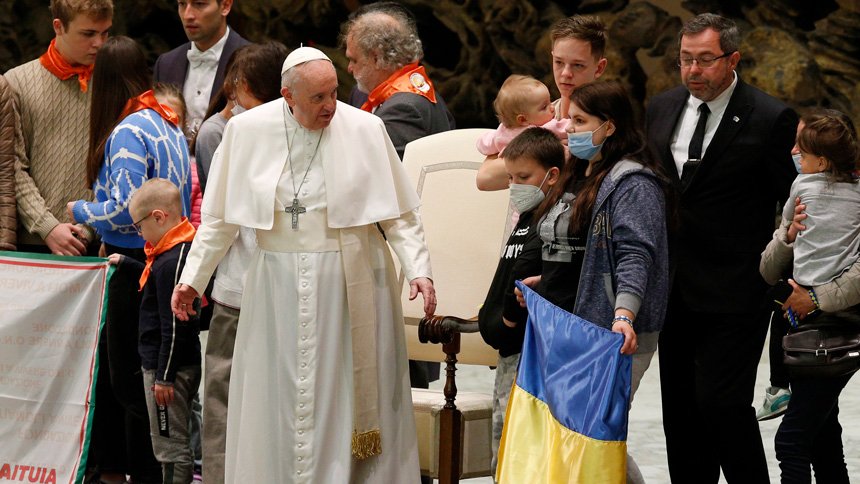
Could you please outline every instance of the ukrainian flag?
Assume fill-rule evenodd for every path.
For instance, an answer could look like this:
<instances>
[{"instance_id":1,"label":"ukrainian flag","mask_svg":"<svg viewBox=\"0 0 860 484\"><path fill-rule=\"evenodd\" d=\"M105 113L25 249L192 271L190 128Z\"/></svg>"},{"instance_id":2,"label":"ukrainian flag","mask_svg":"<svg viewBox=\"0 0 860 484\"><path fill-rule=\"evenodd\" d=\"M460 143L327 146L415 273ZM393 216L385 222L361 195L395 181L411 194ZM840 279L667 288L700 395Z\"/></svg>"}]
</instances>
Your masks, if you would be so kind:
<instances>
[{"instance_id":1,"label":"ukrainian flag","mask_svg":"<svg viewBox=\"0 0 860 484\"><path fill-rule=\"evenodd\" d=\"M529 314L517 378L509 400L503 435L500 446L496 480L503 484L625 483L626 479L626 440L630 391L632 356L619 354L624 336L595 325L553 305L517 281L517 285L524 292Z\"/></svg>"}]
</instances>

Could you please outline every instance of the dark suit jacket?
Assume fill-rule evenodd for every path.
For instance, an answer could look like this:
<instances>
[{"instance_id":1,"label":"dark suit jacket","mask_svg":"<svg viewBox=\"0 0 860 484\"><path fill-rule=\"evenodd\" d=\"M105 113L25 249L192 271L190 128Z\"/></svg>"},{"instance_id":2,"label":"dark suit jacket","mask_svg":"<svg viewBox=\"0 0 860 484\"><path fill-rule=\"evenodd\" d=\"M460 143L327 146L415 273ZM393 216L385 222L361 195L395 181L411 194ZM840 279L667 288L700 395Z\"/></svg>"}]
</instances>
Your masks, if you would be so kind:
<instances>
[{"instance_id":1,"label":"dark suit jacket","mask_svg":"<svg viewBox=\"0 0 860 484\"><path fill-rule=\"evenodd\" d=\"M399 155L402 159L406 144L420 138L455 128L454 119L440 93L436 92L436 104L431 102L422 96L410 93L396 93L384 102L378 106L374 114L382 119ZM367 99L367 94L353 88L347 103L360 109Z\"/></svg>"},{"instance_id":2,"label":"dark suit jacket","mask_svg":"<svg viewBox=\"0 0 860 484\"><path fill-rule=\"evenodd\" d=\"M188 67L187 53L192 44L188 42L159 56L154 66L153 83L159 82L176 85L182 92ZM227 61L234 50L241 46L251 43L240 36L234 29L230 29L219 63L214 80L209 102L211 102L220 90L224 82L225 68Z\"/></svg>"},{"instance_id":3,"label":"dark suit jacket","mask_svg":"<svg viewBox=\"0 0 860 484\"><path fill-rule=\"evenodd\" d=\"M676 266L674 283L688 307L696 311L716 313L733 313L750 312L762 307L767 286L758 271L761 252L770 240L774 227L776 204L785 202L796 173L790 153L793 146L798 119L794 111L773 97L739 79L719 126L691 182L683 192L669 142L690 93L682 86L651 98L647 111L646 131L651 152L662 164L680 194L680 229L672 244L672 256Z\"/></svg>"}]
</instances>

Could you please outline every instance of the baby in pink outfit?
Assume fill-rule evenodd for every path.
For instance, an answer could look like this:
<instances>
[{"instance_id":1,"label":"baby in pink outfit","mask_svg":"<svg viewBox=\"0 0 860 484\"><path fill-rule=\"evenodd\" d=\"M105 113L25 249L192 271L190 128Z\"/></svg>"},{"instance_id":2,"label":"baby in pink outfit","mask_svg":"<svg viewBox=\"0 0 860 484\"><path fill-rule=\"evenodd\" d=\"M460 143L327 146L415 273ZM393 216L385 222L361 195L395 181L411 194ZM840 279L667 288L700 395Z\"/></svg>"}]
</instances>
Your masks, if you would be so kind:
<instances>
[{"instance_id":1,"label":"baby in pink outfit","mask_svg":"<svg viewBox=\"0 0 860 484\"><path fill-rule=\"evenodd\" d=\"M567 136L565 129L569 121L568 119L554 120L554 109L550 99L549 89L541 82L530 76L518 75L514 74L508 77L501 87L494 103L494 109L501 124L495 131L483 135L477 142L477 150L485 156L499 155L513 138L529 127L540 126L551 131L566 144Z\"/></svg>"}]
</instances>

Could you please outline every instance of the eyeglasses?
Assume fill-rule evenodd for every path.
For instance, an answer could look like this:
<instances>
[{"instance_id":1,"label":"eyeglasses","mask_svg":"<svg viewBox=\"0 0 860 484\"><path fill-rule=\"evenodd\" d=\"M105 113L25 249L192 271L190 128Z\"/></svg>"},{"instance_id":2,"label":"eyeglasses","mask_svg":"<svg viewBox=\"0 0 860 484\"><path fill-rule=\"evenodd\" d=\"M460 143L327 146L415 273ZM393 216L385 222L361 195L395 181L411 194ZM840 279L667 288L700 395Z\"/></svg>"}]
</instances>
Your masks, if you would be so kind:
<instances>
[{"instance_id":1,"label":"eyeglasses","mask_svg":"<svg viewBox=\"0 0 860 484\"><path fill-rule=\"evenodd\" d=\"M693 66L694 61L700 69L704 70L712 68L716 61L722 58L728 57L734 53L734 51L715 57L707 57L697 58L682 56L676 56L676 62L679 67L684 68L689 68Z\"/></svg>"},{"instance_id":2,"label":"eyeglasses","mask_svg":"<svg viewBox=\"0 0 860 484\"><path fill-rule=\"evenodd\" d=\"M135 229L139 235L142 235L142 230L140 226L141 223L145 220L151 216L157 211L162 212L162 213L166 218L167 214L160 210L155 210L151 211L149 214L135 222L132 223L132 225Z\"/></svg>"}]
</instances>

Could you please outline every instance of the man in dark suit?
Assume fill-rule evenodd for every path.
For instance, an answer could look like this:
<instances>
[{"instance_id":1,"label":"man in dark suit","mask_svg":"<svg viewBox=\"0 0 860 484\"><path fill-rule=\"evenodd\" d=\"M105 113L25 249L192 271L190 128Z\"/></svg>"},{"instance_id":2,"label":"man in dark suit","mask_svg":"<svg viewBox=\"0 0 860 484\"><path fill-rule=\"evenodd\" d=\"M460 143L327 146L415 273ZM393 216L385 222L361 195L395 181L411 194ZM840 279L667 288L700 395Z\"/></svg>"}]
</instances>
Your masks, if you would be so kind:
<instances>
[{"instance_id":1,"label":"man in dark suit","mask_svg":"<svg viewBox=\"0 0 860 484\"><path fill-rule=\"evenodd\" d=\"M679 64L683 86L654 97L648 105L646 130L650 147L678 188L680 199L680 227L671 247L675 269L673 290L659 348L664 423L670 474L673 483L718 483L721 468L727 482L768 483L768 471L752 401L757 367L768 326L770 309L765 294L767 287L758 270L760 254L772 235L776 203L784 203L796 173L790 158L797 121L795 112L766 93L745 83L734 71L740 59L738 29L732 21L713 14L702 14L688 21L681 30Z\"/></svg>"},{"instance_id":2,"label":"man in dark suit","mask_svg":"<svg viewBox=\"0 0 860 484\"><path fill-rule=\"evenodd\" d=\"M214 99L224 82L225 66L228 59L235 49L249 42L227 26L227 16L231 9L233 0L201 0L189 1L179 0L178 5L178 12L189 42L158 57L154 68L153 81L176 85L183 92L188 110L187 125L192 134L196 132L202 122L209 103Z\"/></svg>"},{"instance_id":3,"label":"man in dark suit","mask_svg":"<svg viewBox=\"0 0 860 484\"><path fill-rule=\"evenodd\" d=\"M346 55L349 60L349 72L356 78L358 91L369 94L367 100L359 107L381 117L401 159L407 143L425 136L453 129L453 119L440 95L436 93L432 83L418 63L423 54L414 19L406 9L393 2L381 2L357 9L342 28L341 42L346 45Z\"/></svg>"}]
</instances>

